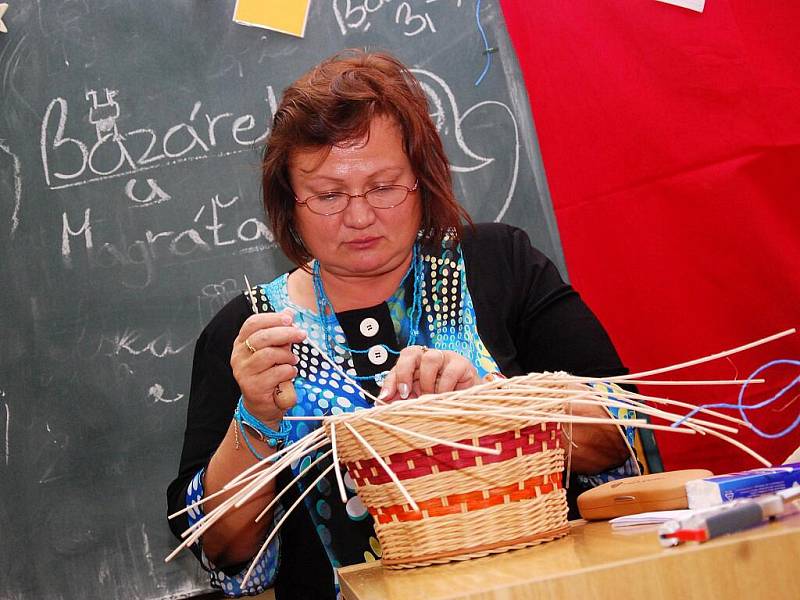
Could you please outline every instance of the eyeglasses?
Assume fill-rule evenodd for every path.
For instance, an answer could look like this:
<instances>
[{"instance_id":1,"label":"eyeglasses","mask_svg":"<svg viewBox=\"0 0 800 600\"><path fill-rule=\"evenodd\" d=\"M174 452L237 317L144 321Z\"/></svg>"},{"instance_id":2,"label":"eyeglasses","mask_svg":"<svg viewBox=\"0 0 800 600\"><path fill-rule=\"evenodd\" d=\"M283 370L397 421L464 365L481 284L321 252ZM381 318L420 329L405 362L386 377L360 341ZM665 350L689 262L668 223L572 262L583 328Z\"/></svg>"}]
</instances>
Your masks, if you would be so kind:
<instances>
[{"instance_id":1,"label":"eyeglasses","mask_svg":"<svg viewBox=\"0 0 800 600\"><path fill-rule=\"evenodd\" d=\"M319 215L328 216L342 212L346 209L353 198L363 197L371 207L378 209L388 209L393 208L403 203L411 192L417 191L419 180L415 180L414 186L410 188L403 185L388 185L375 187L361 194L352 195L344 192L328 192L308 197L304 201L295 197L297 204L304 204L314 213Z\"/></svg>"}]
</instances>

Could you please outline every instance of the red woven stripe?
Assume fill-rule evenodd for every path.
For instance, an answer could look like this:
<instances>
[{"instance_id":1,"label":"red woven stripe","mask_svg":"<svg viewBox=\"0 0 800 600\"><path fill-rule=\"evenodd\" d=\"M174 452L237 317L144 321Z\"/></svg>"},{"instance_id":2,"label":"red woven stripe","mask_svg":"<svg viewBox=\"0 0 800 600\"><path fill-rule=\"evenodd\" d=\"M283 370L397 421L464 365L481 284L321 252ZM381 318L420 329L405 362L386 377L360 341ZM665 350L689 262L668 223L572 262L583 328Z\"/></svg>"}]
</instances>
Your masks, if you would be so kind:
<instances>
[{"instance_id":1,"label":"red woven stripe","mask_svg":"<svg viewBox=\"0 0 800 600\"><path fill-rule=\"evenodd\" d=\"M383 507L369 507L369 511L379 523L386 523L394 521L414 521L483 509L500 504L532 499L561 488L561 472L542 476L534 477L518 484L475 491L463 494L455 494L442 498L435 498L417 503L420 511L414 511L406 504L395 505Z\"/></svg>"},{"instance_id":2,"label":"red woven stripe","mask_svg":"<svg viewBox=\"0 0 800 600\"><path fill-rule=\"evenodd\" d=\"M511 431L479 437L478 442L481 447L500 448L501 454L495 455L457 449L444 445L438 445L428 448L393 454L384 459L399 479L404 480L437 473L477 466L477 459L483 464L499 463L521 455L528 455L545 450L560 447L559 427L557 423L546 423L544 429L539 425L530 426L516 432ZM391 478L375 459L365 459L346 465L355 483L360 486L368 484L379 485L390 482ZM473 439L458 440L463 444L475 444Z\"/></svg>"}]
</instances>

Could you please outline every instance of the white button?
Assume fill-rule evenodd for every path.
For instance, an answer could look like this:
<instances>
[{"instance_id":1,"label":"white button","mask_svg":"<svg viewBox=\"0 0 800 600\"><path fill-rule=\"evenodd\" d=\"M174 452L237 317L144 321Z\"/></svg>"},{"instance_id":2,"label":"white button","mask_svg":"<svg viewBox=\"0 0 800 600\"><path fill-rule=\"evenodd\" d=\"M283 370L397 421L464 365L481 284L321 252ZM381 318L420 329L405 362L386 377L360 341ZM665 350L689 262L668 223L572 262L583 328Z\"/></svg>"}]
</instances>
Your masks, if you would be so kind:
<instances>
[{"instance_id":1,"label":"white button","mask_svg":"<svg viewBox=\"0 0 800 600\"><path fill-rule=\"evenodd\" d=\"M380 345L375 345L369 349L368 353L368 357L371 363L375 365L381 365L385 363L388 357L388 352L384 346Z\"/></svg>"},{"instance_id":2,"label":"white button","mask_svg":"<svg viewBox=\"0 0 800 600\"><path fill-rule=\"evenodd\" d=\"M378 333L379 329L379 325L376 319L372 318L366 318L361 322L360 327L360 331L363 336L368 337L372 337Z\"/></svg>"}]
</instances>

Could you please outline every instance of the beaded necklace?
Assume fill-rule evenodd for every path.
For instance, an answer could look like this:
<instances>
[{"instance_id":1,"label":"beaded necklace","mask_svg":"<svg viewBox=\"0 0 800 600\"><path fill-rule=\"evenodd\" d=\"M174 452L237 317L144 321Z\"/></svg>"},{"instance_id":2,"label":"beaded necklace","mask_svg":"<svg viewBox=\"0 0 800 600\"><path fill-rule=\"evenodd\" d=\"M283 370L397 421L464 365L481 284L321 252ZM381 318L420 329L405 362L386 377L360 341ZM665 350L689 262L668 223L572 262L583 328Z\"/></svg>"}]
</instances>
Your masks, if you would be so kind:
<instances>
[{"instance_id":1,"label":"beaded necklace","mask_svg":"<svg viewBox=\"0 0 800 600\"><path fill-rule=\"evenodd\" d=\"M401 280L399 287L402 287L409 275L413 275L413 296L411 309L408 314L410 324L409 329L409 337L407 346L415 345L419 330L419 322L422 310L422 287L424 272L423 262L418 242L413 245L411 264ZM332 305L325 292L320 273L319 261L314 261L313 270L313 282L318 310L324 334L326 349L331 357L335 356L334 347L334 338L328 316L334 313ZM338 346L346 352L353 354L367 354L369 350L361 350L352 348L343 343ZM354 380L372 380L383 376L386 372L368 376L351 376ZM380 345L388 352L398 356L399 352L384 344Z\"/></svg>"}]
</instances>

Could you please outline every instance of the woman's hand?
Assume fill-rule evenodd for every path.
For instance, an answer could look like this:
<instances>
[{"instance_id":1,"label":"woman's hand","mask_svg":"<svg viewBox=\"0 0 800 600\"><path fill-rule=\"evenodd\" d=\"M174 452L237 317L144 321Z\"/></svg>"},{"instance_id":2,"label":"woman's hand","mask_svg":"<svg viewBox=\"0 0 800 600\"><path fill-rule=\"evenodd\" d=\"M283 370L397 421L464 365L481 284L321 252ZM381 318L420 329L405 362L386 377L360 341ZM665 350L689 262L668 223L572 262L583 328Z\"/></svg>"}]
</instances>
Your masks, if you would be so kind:
<instances>
[{"instance_id":1,"label":"woman's hand","mask_svg":"<svg viewBox=\"0 0 800 600\"><path fill-rule=\"evenodd\" d=\"M383 384L379 399L388 402L422 395L428 393L439 393L465 389L480 382L476 369L468 359L455 352L416 346L411 346L402 350L394 367L387 376Z\"/></svg>"},{"instance_id":2,"label":"woman's hand","mask_svg":"<svg viewBox=\"0 0 800 600\"><path fill-rule=\"evenodd\" d=\"M234 342L230 362L234 376L238 384L249 412L269 427L276 428L285 411L292 407L296 401L290 381L298 374L295 365L299 360L291 351L291 343L301 343L306 337L306 332L293 325L293 314L287 310L282 312L256 314L248 318L242 326Z\"/></svg>"},{"instance_id":3,"label":"woman's hand","mask_svg":"<svg viewBox=\"0 0 800 600\"><path fill-rule=\"evenodd\" d=\"M626 461L631 454L623 434L617 425L611 424L576 423L571 425L562 425L562 447L571 453L571 470L576 473L583 474L595 474L619 466ZM567 414L586 417L609 418L609 413L601 406L574 403L565 407Z\"/></svg>"},{"instance_id":4,"label":"woman's hand","mask_svg":"<svg viewBox=\"0 0 800 600\"><path fill-rule=\"evenodd\" d=\"M283 415L295 402L291 380L297 373L295 366L298 361L291 351L291 343L300 343L307 334L293 325L293 313L286 311L277 313L264 313L252 315L244 322L233 344L230 361L234 377L240 388L247 410L267 427L278 430ZM214 524L203 536L203 551L219 566L228 566L249 561L261 545L272 517L271 513L260 524L254 524L254 520L274 498L276 483L271 481L237 511L231 511ZM232 490L219 494L230 480L258 461L256 454L241 446L239 441L244 431L237 422L232 420L224 439L212 456L204 475L205 510L210 511L218 507L232 496ZM246 444L266 456L275 452L275 448L253 436ZM276 393L283 388L284 394Z\"/></svg>"}]
</instances>

